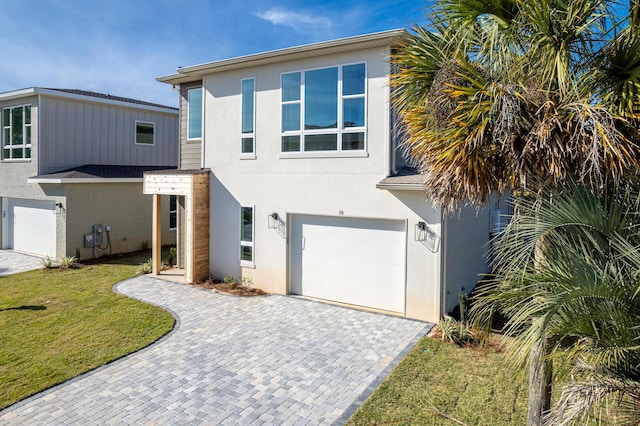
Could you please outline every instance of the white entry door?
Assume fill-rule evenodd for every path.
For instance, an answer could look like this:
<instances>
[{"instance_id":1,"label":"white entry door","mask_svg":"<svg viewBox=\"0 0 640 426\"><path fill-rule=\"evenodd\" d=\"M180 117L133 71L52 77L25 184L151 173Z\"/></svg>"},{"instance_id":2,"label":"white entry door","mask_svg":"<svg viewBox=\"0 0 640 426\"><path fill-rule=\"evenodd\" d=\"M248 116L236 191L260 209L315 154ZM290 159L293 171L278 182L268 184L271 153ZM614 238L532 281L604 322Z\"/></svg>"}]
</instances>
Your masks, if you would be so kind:
<instances>
[{"instance_id":1,"label":"white entry door","mask_svg":"<svg viewBox=\"0 0 640 426\"><path fill-rule=\"evenodd\" d=\"M406 226L404 221L303 215L293 215L290 225L290 293L389 311L404 313L405 307Z\"/></svg>"},{"instance_id":2,"label":"white entry door","mask_svg":"<svg viewBox=\"0 0 640 426\"><path fill-rule=\"evenodd\" d=\"M17 251L56 258L56 216L52 201L10 199L3 205L4 219L7 226L4 228L7 232L4 246Z\"/></svg>"}]
</instances>

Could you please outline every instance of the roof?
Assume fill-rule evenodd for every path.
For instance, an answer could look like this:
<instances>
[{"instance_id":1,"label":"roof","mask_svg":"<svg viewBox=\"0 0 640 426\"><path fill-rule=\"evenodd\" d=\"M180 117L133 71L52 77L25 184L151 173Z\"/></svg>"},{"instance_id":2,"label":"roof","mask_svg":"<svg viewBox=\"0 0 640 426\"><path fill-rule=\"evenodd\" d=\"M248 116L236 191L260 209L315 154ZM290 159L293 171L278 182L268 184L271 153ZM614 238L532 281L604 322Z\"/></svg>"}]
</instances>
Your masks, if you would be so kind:
<instances>
[{"instance_id":1,"label":"roof","mask_svg":"<svg viewBox=\"0 0 640 426\"><path fill-rule=\"evenodd\" d=\"M379 189L392 190L414 190L425 191L425 176L416 169L411 167L403 167L397 171L397 173L382 180L375 186Z\"/></svg>"},{"instance_id":2,"label":"roof","mask_svg":"<svg viewBox=\"0 0 640 426\"><path fill-rule=\"evenodd\" d=\"M57 172L40 175L28 178L28 183L113 183L142 182L144 173L150 171L166 170L175 169L175 167L169 166L133 166L111 165L84 165Z\"/></svg>"},{"instance_id":3,"label":"roof","mask_svg":"<svg viewBox=\"0 0 640 426\"><path fill-rule=\"evenodd\" d=\"M23 89L0 93L0 101L36 95L45 95L87 101L103 103L119 106L124 106L177 114L179 108L144 101L136 99L89 91L77 89L45 88L39 87L31 87Z\"/></svg>"},{"instance_id":4,"label":"roof","mask_svg":"<svg viewBox=\"0 0 640 426\"><path fill-rule=\"evenodd\" d=\"M386 31L327 41L270 51L185 67L179 67L176 74L157 78L158 81L171 84L180 84L193 81L201 80L204 75L218 72L288 61L296 60L332 54L348 52L370 48L395 45L407 32L403 29L395 29Z\"/></svg>"}]
</instances>

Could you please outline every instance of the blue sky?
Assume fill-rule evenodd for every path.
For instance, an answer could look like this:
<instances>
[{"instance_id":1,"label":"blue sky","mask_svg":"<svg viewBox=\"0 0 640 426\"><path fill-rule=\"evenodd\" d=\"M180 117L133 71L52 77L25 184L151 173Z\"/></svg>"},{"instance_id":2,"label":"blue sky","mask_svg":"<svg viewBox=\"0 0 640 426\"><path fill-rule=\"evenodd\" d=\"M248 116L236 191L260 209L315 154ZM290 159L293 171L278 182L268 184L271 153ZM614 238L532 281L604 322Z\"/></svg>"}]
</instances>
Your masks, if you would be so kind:
<instances>
[{"instance_id":1,"label":"blue sky","mask_svg":"<svg viewBox=\"0 0 640 426\"><path fill-rule=\"evenodd\" d=\"M179 66L188 66L243 55L326 40L409 26L413 23L425 24L426 1L382 0L321 1L197 0L39 0L20 1L0 0L1 9L0 18L0 93L33 86L90 90L177 106L177 96L170 86L156 82L154 78L174 73Z\"/></svg>"}]
</instances>

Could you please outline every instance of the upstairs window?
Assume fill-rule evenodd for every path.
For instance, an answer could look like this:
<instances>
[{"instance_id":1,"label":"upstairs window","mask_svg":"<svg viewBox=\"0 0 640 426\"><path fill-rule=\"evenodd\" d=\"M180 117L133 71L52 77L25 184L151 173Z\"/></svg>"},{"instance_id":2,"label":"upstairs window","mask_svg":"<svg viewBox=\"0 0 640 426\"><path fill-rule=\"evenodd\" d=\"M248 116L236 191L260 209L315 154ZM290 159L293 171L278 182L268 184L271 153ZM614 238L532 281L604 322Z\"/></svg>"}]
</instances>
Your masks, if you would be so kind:
<instances>
[{"instance_id":1,"label":"upstairs window","mask_svg":"<svg viewBox=\"0 0 640 426\"><path fill-rule=\"evenodd\" d=\"M187 139L198 139L202 138L202 123L203 101L203 88L189 89L187 95L187 100L188 104L187 111Z\"/></svg>"},{"instance_id":2,"label":"upstairs window","mask_svg":"<svg viewBox=\"0 0 640 426\"><path fill-rule=\"evenodd\" d=\"M155 124L151 122L136 121L135 144L150 145L155 145L154 128Z\"/></svg>"},{"instance_id":3,"label":"upstairs window","mask_svg":"<svg viewBox=\"0 0 640 426\"><path fill-rule=\"evenodd\" d=\"M242 80L241 85L242 104L241 143L241 154L255 154L255 79L253 78Z\"/></svg>"},{"instance_id":4,"label":"upstairs window","mask_svg":"<svg viewBox=\"0 0 640 426\"><path fill-rule=\"evenodd\" d=\"M366 117L366 64L355 64L283 74L281 82L282 94L282 119L281 152L286 153L365 151Z\"/></svg>"},{"instance_id":5,"label":"upstairs window","mask_svg":"<svg viewBox=\"0 0 640 426\"><path fill-rule=\"evenodd\" d=\"M2 125L3 129L2 142L3 149L2 156L2 160L21 159L31 159L31 105L8 108L4 108L2 112Z\"/></svg>"}]
</instances>

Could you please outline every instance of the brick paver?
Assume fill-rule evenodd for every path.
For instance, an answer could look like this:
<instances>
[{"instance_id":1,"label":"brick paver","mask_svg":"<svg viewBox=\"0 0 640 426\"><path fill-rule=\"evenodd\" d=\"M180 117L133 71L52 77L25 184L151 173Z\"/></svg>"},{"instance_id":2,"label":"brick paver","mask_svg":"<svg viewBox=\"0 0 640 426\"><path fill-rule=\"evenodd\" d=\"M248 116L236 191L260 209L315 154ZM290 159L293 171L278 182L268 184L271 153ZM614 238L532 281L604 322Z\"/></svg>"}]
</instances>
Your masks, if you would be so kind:
<instances>
[{"instance_id":1,"label":"brick paver","mask_svg":"<svg viewBox=\"0 0 640 426\"><path fill-rule=\"evenodd\" d=\"M42 258L24 254L8 250L0 250L0 276L14 274L31 270L38 269L43 267Z\"/></svg>"},{"instance_id":2,"label":"brick paver","mask_svg":"<svg viewBox=\"0 0 640 426\"><path fill-rule=\"evenodd\" d=\"M168 424L271 424L296 425L341 424L346 420L408 351L430 328L431 324L346 308L285 296L238 298L145 276L124 281L116 287L119 292L169 309L177 319L176 328L171 334L150 347L30 398L0 412L0 424L61 424L68 425L127 424L153 425Z\"/></svg>"}]
</instances>

